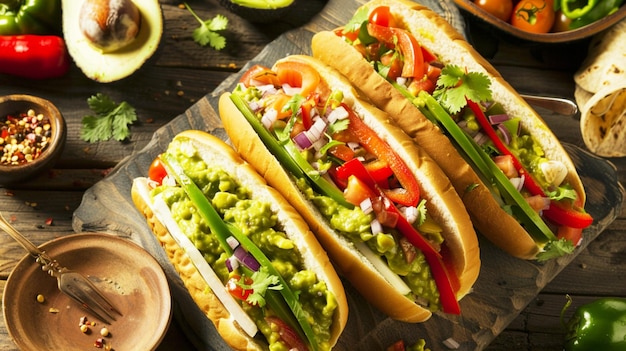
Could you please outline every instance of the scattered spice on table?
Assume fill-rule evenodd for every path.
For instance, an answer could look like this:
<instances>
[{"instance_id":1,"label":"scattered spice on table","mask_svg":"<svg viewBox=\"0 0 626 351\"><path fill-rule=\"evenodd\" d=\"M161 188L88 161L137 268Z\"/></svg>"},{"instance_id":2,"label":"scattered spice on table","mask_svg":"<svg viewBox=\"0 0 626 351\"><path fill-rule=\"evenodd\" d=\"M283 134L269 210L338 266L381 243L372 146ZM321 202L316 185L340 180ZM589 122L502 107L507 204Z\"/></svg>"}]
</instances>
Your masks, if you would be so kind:
<instances>
[{"instance_id":1,"label":"scattered spice on table","mask_svg":"<svg viewBox=\"0 0 626 351\"><path fill-rule=\"evenodd\" d=\"M0 165L20 165L34 161L44 152L48 145L51 138L52 129L49 118L41 113L37 114L34 110L30 109L28 111L16 114L10 114L2 117L0 128Z\"/></svg>"}]
</instances>

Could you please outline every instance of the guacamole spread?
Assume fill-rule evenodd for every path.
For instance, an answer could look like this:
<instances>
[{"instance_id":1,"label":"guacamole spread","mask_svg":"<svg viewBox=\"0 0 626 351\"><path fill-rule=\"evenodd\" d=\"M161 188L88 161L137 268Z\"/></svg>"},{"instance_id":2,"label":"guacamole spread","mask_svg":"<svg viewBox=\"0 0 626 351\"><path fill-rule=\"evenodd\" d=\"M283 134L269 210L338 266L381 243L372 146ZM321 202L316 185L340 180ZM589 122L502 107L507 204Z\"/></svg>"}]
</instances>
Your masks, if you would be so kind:
<instances>
[{"instance_id":1,"label":"guacamole spread","mask_svg":"<svg viewBox=\"0 0 626 351\"><path fill-rule=\"evenodd\" d=\"M226 222L234 224L263 251L293 291L297 292L302 309L307 314L320 346L320 350L328 350L331 326L337 305L334 295L328 290L324 282L318 280L315 273L304 268L302 257L293 243L281 229L277 221L277 215L271 211L271 204L251 198L250 190L242 186L229 174L219 167L208 165L195 152L189 152L189 145L179 146L185 141L174 141L167 152L173 155L184 168L188 176L197 184ZM230 274L225 263L228 258L215 235L211 233L209 227L183 189L176 186L161 185L152 191L152 197L160 193L169 207L174 219L182 231L194 244L224 283L228 280ZM277 331L272 329L263 317L273 315L272 311L242 301L242 305L257 325L268 341L272 351L287 351L288 347L281 341Z\"/></svg>"}]
</instances>

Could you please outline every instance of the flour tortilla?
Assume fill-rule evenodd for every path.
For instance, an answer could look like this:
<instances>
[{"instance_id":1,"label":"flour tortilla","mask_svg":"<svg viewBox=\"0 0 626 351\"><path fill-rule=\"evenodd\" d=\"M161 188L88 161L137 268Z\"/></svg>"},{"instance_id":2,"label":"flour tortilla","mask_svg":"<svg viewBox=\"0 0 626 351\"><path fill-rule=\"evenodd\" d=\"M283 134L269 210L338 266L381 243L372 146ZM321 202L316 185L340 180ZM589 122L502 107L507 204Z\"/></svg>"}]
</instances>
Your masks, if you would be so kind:
<instances>
[{"instance_id":1,"label":"flour tortilla","mask_svg":"<svg viewBox=\"0 0 626 351\"><path fill-rule=\"evenodd\" d=\"M626 155L626 20L623 20L602 34L594 38L590 45L588 56L573 77L576 83L575 98L581 112L581 120L580 125L583 139L589 150L600 156L609 157L622 157Z\"/></svg>"}]
</instances>

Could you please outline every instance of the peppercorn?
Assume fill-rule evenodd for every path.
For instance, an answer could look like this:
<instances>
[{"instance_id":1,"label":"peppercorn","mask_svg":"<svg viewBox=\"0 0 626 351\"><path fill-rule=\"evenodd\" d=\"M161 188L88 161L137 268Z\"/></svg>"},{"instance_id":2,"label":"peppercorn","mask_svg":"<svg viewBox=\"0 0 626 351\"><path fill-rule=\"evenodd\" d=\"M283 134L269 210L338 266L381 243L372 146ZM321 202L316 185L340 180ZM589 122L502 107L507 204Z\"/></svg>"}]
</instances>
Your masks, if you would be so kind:
<instances>
[{"instance_id":1,"label":"peppercorn","mask_svg":"<svg viewBox=\"0 0 626 351\"><path fill-rule=\"evenodd\" d=\"M52 132L51 125L49 118L31 109L24 113L6 115L0 122L0 165L19 165L31 162L38 158L47 147L50 141Z\"/></svg>"}]
</instances>

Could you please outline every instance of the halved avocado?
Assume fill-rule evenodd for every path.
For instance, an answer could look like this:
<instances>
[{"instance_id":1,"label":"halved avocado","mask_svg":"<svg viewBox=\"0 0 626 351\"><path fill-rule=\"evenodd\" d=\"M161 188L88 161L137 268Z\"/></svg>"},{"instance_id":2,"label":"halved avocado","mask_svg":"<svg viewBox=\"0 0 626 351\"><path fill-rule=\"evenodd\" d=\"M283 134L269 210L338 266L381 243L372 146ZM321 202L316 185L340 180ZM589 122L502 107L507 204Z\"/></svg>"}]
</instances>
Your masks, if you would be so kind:
<instances>
[{"instance_id":1,"label":"halved avocado","mask_svg":"<svg viewBox=\"0 0 626 351\"><path fill-rule=\"evenodd\" d=\"M294 0L219 0L220 4L221 5L230 11L251 22L262 23L267 23L279 19L288 13L294 3Z\"/></svg>"},{"instance_id":2,"label":"halved avocado","mask_svg":"<svg viewBox=\"0 0 626 351\"><path fill-rule=\"evenodd\" d=\"M93 44L83 33L79 23L82 5L87 0L62 0L63 18L63 31L68 51L76 64L88 78L104 83L116 81L129 76L142 66L156 51L160 42L163 30L163 14L158 0L131 0L140 12L140 25L138 35L128 44L110 52Z\"/></svg>"}]
</instances>

